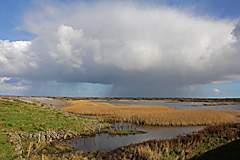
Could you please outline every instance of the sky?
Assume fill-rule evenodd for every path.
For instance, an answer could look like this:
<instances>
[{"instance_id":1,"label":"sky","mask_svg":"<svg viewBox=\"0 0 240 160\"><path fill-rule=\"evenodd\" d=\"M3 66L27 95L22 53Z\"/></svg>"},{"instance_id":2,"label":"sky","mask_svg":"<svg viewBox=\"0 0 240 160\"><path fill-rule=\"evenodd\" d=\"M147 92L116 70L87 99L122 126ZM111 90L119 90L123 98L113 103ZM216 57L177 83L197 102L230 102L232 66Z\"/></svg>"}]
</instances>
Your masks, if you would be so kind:
<instances>
[{"instance_id":1,"label":"sky","mask_svg":"<svg viewBox=\"0 0 240 160\"><path fill-rule=\"evenodd\" d=\"M240 57L240 1L232 0L164 0L160 1L156 0L114 0L21 0L1 0L0 6L0 95L37 96L63 96L86 97L217 97L240 97L240 67L239 63Z\"/></svg>"}]
</instances>

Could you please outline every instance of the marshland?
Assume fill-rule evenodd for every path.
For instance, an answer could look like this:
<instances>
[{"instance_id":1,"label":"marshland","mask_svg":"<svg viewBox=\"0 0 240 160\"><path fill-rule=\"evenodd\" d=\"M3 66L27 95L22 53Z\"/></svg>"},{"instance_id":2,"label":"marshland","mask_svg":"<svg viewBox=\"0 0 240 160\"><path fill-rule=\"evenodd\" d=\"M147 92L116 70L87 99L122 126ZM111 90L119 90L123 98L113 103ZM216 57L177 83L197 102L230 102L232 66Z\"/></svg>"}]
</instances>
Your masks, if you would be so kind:
<instances>
[{"instance_id":1,"label":"marshland","mask_svg":"<svg viewBox=\"0 0 240 160\"><path fill-rule=\"evenodd\" d=\"M158 105L146 105L146 102L155 102L161 100L159 99L144 99L94 98L43 97L1 97L0 106L1 122L0 120L1 138L1 159L89 159L192 159L211 158L212 154L219 154L219 157L224 157L218 150L231 152L233 156L238 153L236 149L229 150L229 146L235 146L232 148L239 148L240 129L238 121L240 115L240 111L231 109L231 106L239 107L239 99L191 99L160 99L168 103L168 106ZM111 145L107 148L89 150L85 150L83 144L98 143L97 140L106 145L120 141L128 141L128 144ZM176 109L175 104L186 102L199 102L208 104L207 109L203 109L204 105L197 105L190 103L183 109ZM224 110L211 109L211 107L222 107L224 105ZM136 104L122 104L122 102L136 102ZM140 101L145 103L145 105L137 105ZM109 100L113 100L114 104L108 103ZM129 139L135 139L132 143ZM228 154L228 160L232 157ZM168 137L160 136L164 134Z\"/></svg>"},{"instance_id":2,"label":"marshland","mask_svg":"<svg viewBox=\"0 0 240 160\"><path fill-rule=\"evenodd\" d=\"M224 110L202 109L185 109L177 110L172 107L161 106L149 105L134 105L114 104L106 103L92 102L88 100L80 100L78 101L68 101L71 105L62 109L62 111L65 111L81 115L85 115L98 116L103 120L110 121L117 121L146 125L169 126L185 126L208 125L214 125L226 123L231 123L236 121L240 115L240 111L234 110Z\"/></svg>"}]
</instances>

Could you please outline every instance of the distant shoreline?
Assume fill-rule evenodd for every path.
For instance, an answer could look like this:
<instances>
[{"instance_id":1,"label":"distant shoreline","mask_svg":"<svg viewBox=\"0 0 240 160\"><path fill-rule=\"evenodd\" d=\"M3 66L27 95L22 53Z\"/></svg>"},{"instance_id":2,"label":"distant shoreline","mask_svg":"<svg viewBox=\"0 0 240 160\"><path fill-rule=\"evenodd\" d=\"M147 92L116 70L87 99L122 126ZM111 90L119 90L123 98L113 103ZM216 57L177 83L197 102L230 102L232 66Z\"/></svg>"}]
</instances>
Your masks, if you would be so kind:
<instances>
[{"instance_id":1,"label":"distant shoreline","mask_svg":"<svg viewBox=\"0 0 240 160\"><path fill-rule=\"evenodd\" d=\"M123 101L129 101L129 100L133 101L137 100L138 101L161 101L180 102L239 102L240 104L240 98L183 98L173 97L175 98L167 97L75 97L57 96L26 96L8 95L0 95L0 97L38 97L50 98L54 99L69 100L95 100L112 101L116 100Z\"/></svg>"},{"instance_id":2,"label":"distant shoreline","mask_svg":"<svg viewBox=\"0 0 240 160\"><path fill-rule=\"evenodd\" d=\"M147 97L47 97L50 98L64 100L70 101L68 100L90 100L107 101L159 101L176 102L204 102L211 103L216 102L229 103L231 102L240 103L240 98L169 98Z\"/></svg>"}]
</instances>

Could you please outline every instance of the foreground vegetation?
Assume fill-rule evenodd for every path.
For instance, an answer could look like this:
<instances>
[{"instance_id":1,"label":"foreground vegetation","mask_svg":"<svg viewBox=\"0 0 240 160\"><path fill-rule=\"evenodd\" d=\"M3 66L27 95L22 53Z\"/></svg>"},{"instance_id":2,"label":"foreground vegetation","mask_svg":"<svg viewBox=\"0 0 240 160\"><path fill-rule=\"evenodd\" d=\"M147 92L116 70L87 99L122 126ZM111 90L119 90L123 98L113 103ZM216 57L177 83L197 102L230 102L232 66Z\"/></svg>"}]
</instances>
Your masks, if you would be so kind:
<instances>
[{"instance_id":1,"label":"foreground vegetation","mask_svg":"<svg viewBox=\"0 0 240 160\"><path fill-rule=\"evenodd\" d=\"M228 124L215 126L211 126L204 129L193 134L189 134L185 136L181 137L164 140L151 140L137 144L133 144L116 149L109 152L101 151L94 151L84 154L78 153L65 158L70 159L120 159L154 159L158 160L163 159L219 159L217 160L226 159L239 159L240 154L239 150L240 129L240 123L235 123L233 124Z\"/></svg>"},{"instance_id":2,"label":"foreground vegetation","mask_svg":"<svg viewBox=\"0 0 240 160\"><path fill-rule=\"evenodd\" d=\"M90 134L93 132L93 128L97 130L95 123L91 122L97 120L91 119L92 120L85 119L78 118L74 116L64 115L64 113L60 111L54 110L49 109L38 106L34 103L29 103L21 101L17 99L11 98L2 98L0 101L0 151L0 159L12 159L16 158L20 156L26 157L31 155L40 154L40 155L45 154L64 151L68 147L61 147L54 144L53 142L49 141L45 143L41 143L43 138L41 137L34 139L31 135L38 133L39 134L46 131L61 131L65 134L66 133L73 135ZM16 138L11 140L7 137L11 136ZM24 137L25 134L30 137ZM29 146L31 146L30 152L29 150Z\"/></svg>"},{"instance_id":3,"label":"foreground vegetation","mask_svg":"<svg viewBox=\"0 0 240 160\"><path fill-rule=\"evenodd\" d=\"M173 108L164 106L128 105L119 104L99 103L94 103L88 100L81 100L77 101L70 101L67 102L73 105L64 108L61 110L73 113L83 115L102 116L105 120L112 121L121 121L131 123L148 125L171 126L189 126L200 125L214 125L228 123L234 123L238 119L240 115L240 111L230 110L225 110L195 109L191 109L176 110Z\"/></svg>"}]
</instances>

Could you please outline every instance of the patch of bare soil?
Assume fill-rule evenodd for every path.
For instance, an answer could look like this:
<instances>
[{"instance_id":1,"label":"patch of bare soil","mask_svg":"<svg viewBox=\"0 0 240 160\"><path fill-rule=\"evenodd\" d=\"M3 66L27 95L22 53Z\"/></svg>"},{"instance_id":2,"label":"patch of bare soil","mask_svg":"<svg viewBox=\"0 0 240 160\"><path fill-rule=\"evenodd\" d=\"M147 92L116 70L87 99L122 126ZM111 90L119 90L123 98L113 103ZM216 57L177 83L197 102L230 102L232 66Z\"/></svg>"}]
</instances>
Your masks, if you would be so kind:
<instances>
[{"instance_id":1,"label":"patch of bare soil","mask_svg":"<svg viewBox=\"0 0 240 160\"><path fill-rule=\"evenodd\" d=\"M60 109L70 105L69 103L58 100L45 97L22 97L18 99L21 99L23 101L28 102L32 103L30 102L36 103L46 108L57 109L55 110L60 110Z\"/></svg>"}]
</instances>

